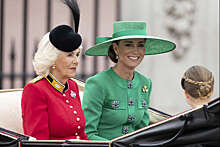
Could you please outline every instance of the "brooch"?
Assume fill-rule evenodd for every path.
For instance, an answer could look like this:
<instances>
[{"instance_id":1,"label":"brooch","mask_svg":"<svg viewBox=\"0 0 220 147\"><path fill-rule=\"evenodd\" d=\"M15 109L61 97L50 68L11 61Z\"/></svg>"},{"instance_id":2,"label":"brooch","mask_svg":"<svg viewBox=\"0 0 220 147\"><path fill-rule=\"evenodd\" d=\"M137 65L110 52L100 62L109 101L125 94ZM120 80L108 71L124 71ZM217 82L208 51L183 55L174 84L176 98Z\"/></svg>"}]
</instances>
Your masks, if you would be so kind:
<instances>
[{"instance_id":1,"label":"brooch","mask_svg":"<svg viewBox=\"0 0 220 147\"><path fill-rule=\"evenodd\" d=\"M119 101L113 101L112 104L112 108L114 108L115 109L119 107Z\"/></svg>"},{"instance_id":2,"label":"brooch","mask_svg":"<svg viewBox=\"0 0 220 147\"><path fill-rule=\"evenodd\" d=\"M130 89L133 87L132 82L133 81L128 81L127 83L127 87Z\"/></svg>"},{"instance_id":3,"label":"brooch","mask_svg":"<svg viewBox=\"0 0 220 147\"><path fill-rule=\"evenodd\" d=\"M70 96L74 98L76 97L76 93L71 90Z\"/></svg>"},{"instance_id":4,"label":"brooch","mask_svg":"<svg viewBox=\"0 0 220 147\"><path fill-rule=\"evenodd\" d=\"M142 88L142 92L144 93L148 92L148 89L146 85Z\"/></svg>"},{"instance_id":5,"label":"brooch","mask_svg":"<svg viewBox=\"0 0 220 147\"><path fill-rule=\"evenodd\" d=\"M128 127L124 127L123 130L123 134L125 134L129 133L129 131Z\"/></svg>"},{"instance_id":6,"label":"brooch","mask_svg":"<svg viewBox=\"0 0 220 147\"><path fill-rule=\"evenodd\" d=\"M146 107L147 103L144 99L142 102L142 106L143 108Z\"/></svg>"},{"instance_id":7,"label":"brooch","mask_svg":"<svg viewBox=\"0 0 220 147\"><path fill-rule=\"evenodd\" d=\"M130 98L128 102L129 107L130 106L134 105L134 102L132 98Z\"/></svg>"},{"instance_id":8,"label":"brooch","mask_svg":"<svg viewBox=\"0 0 220 147\"><path fill-rule=\"evenodd\" d=\"M128 121L130 122L134 120L135 119L134 114L133 116L132 114L128 116Z\"/></svg>"}]
</instances>

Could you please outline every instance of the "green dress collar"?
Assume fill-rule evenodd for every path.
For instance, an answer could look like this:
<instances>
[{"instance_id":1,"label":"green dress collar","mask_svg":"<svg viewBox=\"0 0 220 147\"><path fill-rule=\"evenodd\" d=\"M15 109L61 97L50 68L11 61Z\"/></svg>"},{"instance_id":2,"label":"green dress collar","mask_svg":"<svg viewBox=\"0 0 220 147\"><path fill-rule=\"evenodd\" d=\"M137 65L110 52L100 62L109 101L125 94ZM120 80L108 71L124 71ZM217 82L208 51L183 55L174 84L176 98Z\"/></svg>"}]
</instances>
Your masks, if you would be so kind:
<instances>
[{"instance_id":1,"label":"green dress collar","mask_svg":"<svg viewBox=\"0 0 220 147\"><path fill-rule=\"evenodd\" d=\"M117 75L113 69L112 70L112 66L109 70L110 75L115 83L119 86L123 88L129 88L127 89L136 88L139 82L139 77L138 79L137 73L138 72L134 71L134 76L133 80L127 80L123 79Z\"/></svg>"}]
</instances>

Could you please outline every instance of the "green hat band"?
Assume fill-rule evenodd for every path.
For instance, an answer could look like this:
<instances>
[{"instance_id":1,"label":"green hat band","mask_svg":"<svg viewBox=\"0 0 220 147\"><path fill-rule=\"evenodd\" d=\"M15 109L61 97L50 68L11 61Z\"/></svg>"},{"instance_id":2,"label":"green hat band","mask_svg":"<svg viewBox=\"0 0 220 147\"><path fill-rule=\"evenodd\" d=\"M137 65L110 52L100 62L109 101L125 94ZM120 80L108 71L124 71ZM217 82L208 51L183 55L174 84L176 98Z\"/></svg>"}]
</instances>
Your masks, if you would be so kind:
<instances>
[{"instance_id":1,"label":"green hat band","mask_svg":"<svg viewBox=\"0 0 220 147\"><path fill-rule=\"evenodd\" d=\"M145 31L143 30L125 30L127 31L122 31L114 33L112 36L112 38L122 37L123 36L138 35L147 35Z\"/></svg>"}]
</instances>

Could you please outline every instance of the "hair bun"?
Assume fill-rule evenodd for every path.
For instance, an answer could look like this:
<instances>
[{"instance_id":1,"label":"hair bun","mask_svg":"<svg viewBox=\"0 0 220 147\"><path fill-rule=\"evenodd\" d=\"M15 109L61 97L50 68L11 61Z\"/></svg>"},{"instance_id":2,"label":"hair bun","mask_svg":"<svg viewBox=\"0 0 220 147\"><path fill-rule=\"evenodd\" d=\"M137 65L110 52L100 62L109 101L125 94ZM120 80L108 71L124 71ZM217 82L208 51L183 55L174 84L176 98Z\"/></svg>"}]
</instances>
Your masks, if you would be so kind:
<instances>
[{"instance_id":1,"label":"hair bun","mask_svg":"<svg viewBox=\"0 0 220 147\"><path fill-rule=\"evenodd\" d=\"M211 91L211 86L207 83L203 83L199 84L199 89L201 96L207 96Z\"/></svg>"}]
</instances>

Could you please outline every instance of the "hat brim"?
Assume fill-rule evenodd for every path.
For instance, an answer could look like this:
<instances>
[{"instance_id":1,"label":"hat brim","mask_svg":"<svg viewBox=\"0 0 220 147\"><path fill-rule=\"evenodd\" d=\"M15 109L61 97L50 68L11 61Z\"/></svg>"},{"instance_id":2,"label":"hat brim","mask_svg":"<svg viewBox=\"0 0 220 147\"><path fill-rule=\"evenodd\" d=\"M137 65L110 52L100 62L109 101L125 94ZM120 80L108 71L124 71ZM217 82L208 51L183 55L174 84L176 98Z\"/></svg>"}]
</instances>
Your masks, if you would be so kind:
<instances>
[{"instance_id":1,"label":"hat brim","mask_svg":"<svg viewBox=\"0 0 220 147\"><path fill-rule=\"evenodd\" d=\"M121 40L126 39L142 39L140 38L146 39L145 48L145 55L152 55L164 53L174 50L176 47L175 43L172 42L158 37L149 36L139 35L132 35L130 36L125 36L119 37L112 39L106 41L95 45L87 50L86 50L85 54L89 56L108 56L108 50L113 41Z\"/></svg>"}]
</instances>

